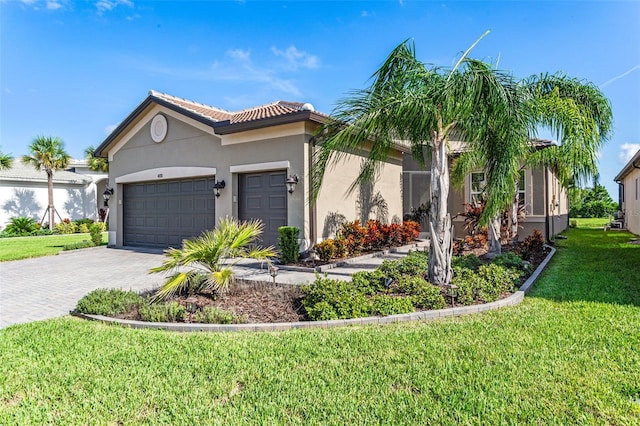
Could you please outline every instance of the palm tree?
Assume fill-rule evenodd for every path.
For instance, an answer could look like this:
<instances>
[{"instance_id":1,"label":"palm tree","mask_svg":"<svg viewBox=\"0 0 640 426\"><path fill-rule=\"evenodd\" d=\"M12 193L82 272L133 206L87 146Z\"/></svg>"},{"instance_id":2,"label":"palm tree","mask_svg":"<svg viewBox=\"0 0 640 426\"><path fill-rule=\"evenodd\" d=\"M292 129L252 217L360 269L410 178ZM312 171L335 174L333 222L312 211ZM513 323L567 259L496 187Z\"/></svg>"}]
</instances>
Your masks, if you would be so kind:
<instances>
[{"instance_id":1,"label":"palm tree","mask_svg":"<svg viewBox=\"0 0 640 426\"><path fill-rule=\"evenodd\" d=\"M166 259L162 265L151 269L149 273L169 273L165 283L154 296L154 300L166 299L177 293L185 292L194 293L205 288L209 288L221 291L226 290L233 279L233 258L244 258L267 259L276 255L273 247L262 248L251 246L263 231L263 224L258 220L243 222L230 218L223 218L214 230L203 232L201 236L193 240L185 240L181 249L171 248L165 251Z\"/></svg>"},{"instance_id":2,"label":"palm tree","mask_svg":"<svg viewBox=\"0 0 640 426\"><path fill-rule=\"evenodd\" d=\"M375 180L377 172L399 139L410 145L414 158L424 165L426 155L431 157L431 201L429 217L430 236L428 278L433 284L446 285L451 282L452 226L447 204L449 189L449 170L448 143L451 135L466 141L488 160L485 168L488 179L487 191L488 197L483 219L494 217L500 209L510 201L511 188L510 179L519 159L527 148L527 136L532 125L529 114L524 107L528 93L510 76L481 61L467 58L478 39L463 55L452 69L429 67L416 59L414 45L407 40L394 49L381 67L373 76L373 83L369 88L351 93L351 97L341 100L332 115L334 119L323 127L311 172L312 197L317 197L325 169L330 162L337 161L350 152L367 148L368 153L357 178L350 187L352 191L360 185Z\"/></svg>"},{"instance_id":3,"label":"palm tree","mask_svg":"<svg viewBox=\"0 0 640 426\"><path fill-rule=\"evenodd\" d=\"M22 162L27 165L31 165L37 170L43 170L47 173L48 193L48 203L47 213L49 217L49 228L53 231L54 225L54 216L55 210L53 196L53 179L54 171L60 170L66 168L70 160L70 156L64 149L64 142L57 137L43 136L38 136L29 146L30 155L26 155L22 156Z\"/></svg>"},{"instance_id":4,"label":"palm tree","mask_svg":"<svg viewBox=\"0 0 640 426\"><path fill-rule=\"evenodd\" d=\"M87 159L89 168L93 171L100 172L108 172L109 168L109 164L107 159L98 157L94 157L95 148L90 145L84 151L86 159Z\"/></svg>"},{"instance_id":5,"label":"palm tree","mask_svg":"<svg viewBox=\"0 0 640 426\"><path fill-rule=\"evenodd\" d=\"M612 113L609 101L599 89L591 83L568 77L560 73L552 75L543 74L530 77L520 82L529 93L527 108L536 126L531 129L530 138L535 138L538 127L546 128L553 132L560 144L540 150L528 149L518 161L521 167L547 166L553 169L561 184L566 188L573 184L582 182L597 175L597 156L600 149L610 136L612 125ZM462 186L464 176L483 165L487 159L475 152L463 153L454 166L452 175L454 183ZM518 193L519 177L517 169L513 176L512 202L504 209L510 208L512 238L517 236L518 218ZM501 248L499 238L499 221L492 221L488 235L491 254L499 254Z\"/></svg>"},{"instance_id":6,"label":"palm tree","mask_svg":"<svg viewBox=\"0 0 640 426\"><path fill-rule=\"evenodd\" d=\"M13 161L13 157L11 155L0 152L0 170L10 169Z\"/></svg>"}]
</instances>

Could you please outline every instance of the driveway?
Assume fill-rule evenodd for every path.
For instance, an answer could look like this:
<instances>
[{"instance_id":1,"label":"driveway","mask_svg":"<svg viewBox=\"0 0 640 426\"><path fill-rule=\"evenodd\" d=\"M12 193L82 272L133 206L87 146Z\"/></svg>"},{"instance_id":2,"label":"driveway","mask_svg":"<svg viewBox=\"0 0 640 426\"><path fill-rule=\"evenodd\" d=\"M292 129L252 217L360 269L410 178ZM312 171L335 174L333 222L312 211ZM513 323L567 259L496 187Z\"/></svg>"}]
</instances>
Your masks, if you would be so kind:
<instances>
[{"instance_id":1,"label":"driveway","mask_svg":"<svg viewBox=\"0 0 640 426\"><path fill-rule=\"evenodd\" d=\"M162 261L162 253L144 252L100 247L91 249L68 251L56 256L51 256L0 263L0 328L14 324L52 318L67 315L76 305L77 301L92 290L100 288L119 288L137 291L153 288L161 284L163 275L157 274L150 275L146 272L152 267L160 265Z\"/></svg>"}]
</instances>

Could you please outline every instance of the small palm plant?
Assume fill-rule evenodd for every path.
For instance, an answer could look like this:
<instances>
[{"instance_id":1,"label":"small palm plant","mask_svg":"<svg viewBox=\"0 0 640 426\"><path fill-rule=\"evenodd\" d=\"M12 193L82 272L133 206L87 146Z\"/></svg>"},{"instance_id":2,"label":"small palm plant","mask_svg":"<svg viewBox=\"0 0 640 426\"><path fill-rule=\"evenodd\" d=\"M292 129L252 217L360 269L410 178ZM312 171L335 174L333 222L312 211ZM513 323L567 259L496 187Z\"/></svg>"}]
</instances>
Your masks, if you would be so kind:
<instances>
[{"instance_id":1,"label":"small palm plant","mask_svg":"<svg viewBox=\"0 0 640 426\"><path fill-rule=\"evenodd\" d=\"M188 293L192 294L207 288L221 292L226 291L234 279L232 267L241 258L267 259L276 255L273 247L264 248L253 245L254 241L259 237L263 229L263 223L258 220L243 222L228 217L221 220L215 229L203 232L201 236L193 240L185 240L181 249L171 248L165 251L166 259L162 265L151 269L149 273L166 273L170 274L163 285L154 296L154 301L166 299L177 293Z\"/></svg>"}]
</instances>

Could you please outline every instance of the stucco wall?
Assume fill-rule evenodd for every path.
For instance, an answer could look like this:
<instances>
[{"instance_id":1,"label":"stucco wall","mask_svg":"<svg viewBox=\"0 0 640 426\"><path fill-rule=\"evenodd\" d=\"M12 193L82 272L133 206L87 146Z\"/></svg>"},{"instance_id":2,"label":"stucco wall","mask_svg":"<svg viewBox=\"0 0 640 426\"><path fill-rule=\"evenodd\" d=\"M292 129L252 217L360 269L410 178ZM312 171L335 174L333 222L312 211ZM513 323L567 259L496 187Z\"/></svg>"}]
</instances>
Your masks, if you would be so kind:
<instances>
[{"instance_id":1,"label":"stucco wall","mask_svg":"<svg viewBox=\"0 0 640 426\"><path fill-rule=\"evenodd\" d=\"M628 230L636 235L640 235L640 169L632 169L632 171L624 178L622 182L624 186L624 195L623 212L625 216L625 224Z\"/></svg>"}]
</instances>

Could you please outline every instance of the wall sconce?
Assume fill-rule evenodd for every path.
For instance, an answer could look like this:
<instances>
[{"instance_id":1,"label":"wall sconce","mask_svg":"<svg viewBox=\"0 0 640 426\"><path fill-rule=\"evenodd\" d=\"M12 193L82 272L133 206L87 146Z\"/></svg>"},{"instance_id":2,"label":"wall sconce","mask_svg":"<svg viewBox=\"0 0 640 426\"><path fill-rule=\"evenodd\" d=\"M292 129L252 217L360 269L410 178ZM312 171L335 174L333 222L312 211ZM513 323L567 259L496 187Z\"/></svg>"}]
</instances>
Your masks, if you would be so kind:
<instances>
[{"instance_id":1,"label":"wall sconce","mask_svg":"<svg viewBox=\"0 0 640 426\"><path fill-rule=\"evenodd\" d=\"M299 177L296 175L291 175L286 179L286 183L288 190L289 194L291 194L294 192L295 188L299 181Z\"/></svg>"},{"instance_id":2,"label":"wall sconce","mask_svg":"<svg viewBox=\"0 0 640 426\"><path fill-rule=\"evenodd\" d=\"M108 203L110 199L111 195L113 195L114 192L113 188L106 188L102 195L103 197L104 203L104 207L108 207Z\"/></svg>"},{"instance_id":3,"label":"wall sconce","mask_svg":"<svg viewBox=\"0 0 640 426\"><path fill-rule=\"evenodd\" d=\"M224 180L220 181L216 181L213 187L216 198L217 198L221 195L219 190L222 189L224 189L226 185Z\"/></svg>"}]
</instances>

